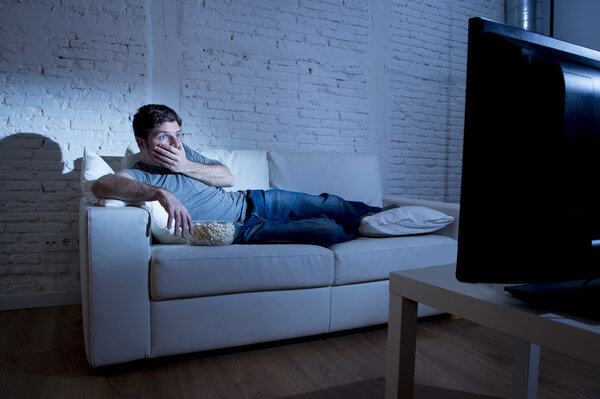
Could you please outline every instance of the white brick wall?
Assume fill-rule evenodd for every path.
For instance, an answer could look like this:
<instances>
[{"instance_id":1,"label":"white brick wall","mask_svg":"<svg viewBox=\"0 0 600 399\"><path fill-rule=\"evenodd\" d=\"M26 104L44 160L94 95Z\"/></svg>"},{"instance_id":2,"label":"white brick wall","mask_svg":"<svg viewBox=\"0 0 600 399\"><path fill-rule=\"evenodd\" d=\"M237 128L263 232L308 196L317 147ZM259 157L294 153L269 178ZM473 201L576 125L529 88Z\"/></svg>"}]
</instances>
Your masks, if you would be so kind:
<instances>
[{"instance_id":1,"label":"white brick wall","mask_svg":"<svg viewBox=\"0 0 600 399\"><path fill-rule=\"evenodd\" d=\"M451 201L459 201L467 45L467 22L470 17L481 16L500 21L504 18L503 2L493 1L412 0L408 1L392 1L385 4L385 26L389 27L386 33L385 70L385 157L385 178L384 187L390 192L419 197Z\"/></svg>"},{"instance_id":2,"label":"white brick wall","mask_svg":"<svg viewBox=\"0 0 600 399\"><path fill-rule=\"evenodd\" d=\"M208 1L201 7L194 1L183 1L181 33L182 59L182 113L186 122L185 131L194 133L193 144L234 148L262 148L279 150L364 152L368 134L367 67L366 58L369 29L369 4L363 1L248 1L236 1L235 6L223 7L222 2Z\"/></svg>"},{"instance_id":3,"label":"white brick wall","mask_svg":"<svg viewBox=\"0 0 600 399\"><path fill-rule=\"evenodd\" d=\"M385 191L417 197L457 201L459 194L467 19L473 15L502 20L504 3L500 0L371 0L238 0L230 2L211 0L133 0L58 2L49 0L21 1L0 0L0 244L0 297L21 294L75 292L79 290L78 251L47 252L40 249L41 241L49 235L76 235L80 159L85 146L109 158L121 155L132 138L130 119L137 107L148 102L166 102L180 111L189 143L196 146L304 151L369 152L381 155Z\"/></svg>"},{"instance_id":4,"label":"white brick wall","mask_svg":"<svg viewBox=\"0 0 600 399\"><path fill-rule=\"evenodd\" d=\"M42 243L48 235L77 237L77 213L80 194L78 166L85 146L105 155L122 154L130 138L130 112L146 100L148 75L144 1L91 1L71 2L59 7L56 1L0 1L0 189L0 296L37 293L70 292L79 290L79 259L77 250L55 252L42 250Z\"/></svg>"}]
</instances>

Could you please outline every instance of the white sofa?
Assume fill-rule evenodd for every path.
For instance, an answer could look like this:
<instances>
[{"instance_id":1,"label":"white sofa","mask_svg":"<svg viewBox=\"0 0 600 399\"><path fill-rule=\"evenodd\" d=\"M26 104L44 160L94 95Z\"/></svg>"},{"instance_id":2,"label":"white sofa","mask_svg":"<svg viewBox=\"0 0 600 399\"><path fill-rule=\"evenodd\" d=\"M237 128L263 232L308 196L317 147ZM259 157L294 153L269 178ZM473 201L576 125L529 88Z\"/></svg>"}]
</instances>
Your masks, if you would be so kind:
<instances>
[{"instance_id":1,"label":"white sofa","mask_svg":"<svg viewBox=\"0 0 600 399\"><path fill-rule=\"evenodd\" d=\"M201 153L227 164L237 178L234 189L257 188L277 188L314 193L327 192L374 205L395 206L417 204L439 210L455 218L455 222L432 234L379 238L360 237L328 248L310 245L287 244L239 245L213 247L161 244L151 237L153 216L146 209L134 206L108 207L92 205L83 199L80 209L80 245L82 302L85 344L88 361L94 367L142 359L305 336L385 323L388 316L388 276L391 271L455 263L457 246L458 204L413 200L391 197L382 198L378 157L365 155L284 153L259 151L210 151ZM434 315L438 310L420 306L419 316Z\"/></svg>"}]
</instances>

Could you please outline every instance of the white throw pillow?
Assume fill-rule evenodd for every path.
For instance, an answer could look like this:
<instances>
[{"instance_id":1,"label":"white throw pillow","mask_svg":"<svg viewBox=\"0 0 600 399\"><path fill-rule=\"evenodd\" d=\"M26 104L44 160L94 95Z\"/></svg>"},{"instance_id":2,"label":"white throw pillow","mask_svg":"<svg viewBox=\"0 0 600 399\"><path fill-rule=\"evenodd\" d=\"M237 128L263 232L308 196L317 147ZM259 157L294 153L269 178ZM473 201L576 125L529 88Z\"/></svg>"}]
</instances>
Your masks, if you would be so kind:
<instances>
[{"instance_id":1,"label":"white throw pillow","mask_svg":"<svg viewBox=\"0 0 600 399\"><path fill-rule=\"evenodd\" d=\"M420 234L432 232L443 228L453 222L454 218L436 210L421 206L401 206L372 215L363 218L359 230L362 235L372 237L378 237L408 235Z\"/></svg>"},{"instance_id":2,"label":"white throw pillow","mask_svg":"<svg viewBox=\"0 0 600 399\"><path fill-rule=\"evenodd\" d=\"M186 240L180 236L181 232L178 232L178 236L174 236L174 221L172 221L171 229L167 228L168 214L166 211L158 201L147 201L142 207L149 212L151 219L151 231L155 240L163 244L186 244Z\"/></svg>"},{"instance_id":3,"label":"white throw pillow","mask_svg":"<svg viewBox=\"0 0 600 399\"><path fill-rule=\"evenodd\" d=\"M105 199L100 200L92 193L91 188L92 184L99 178L105 175L115 173L112 169L99 155L94 152L84 148L84 155L82 161L81 182L81 186L83 194L89 203L97 205L108 206L126 206L125 202L119 200Z\"/></svg>"}]
</instances>

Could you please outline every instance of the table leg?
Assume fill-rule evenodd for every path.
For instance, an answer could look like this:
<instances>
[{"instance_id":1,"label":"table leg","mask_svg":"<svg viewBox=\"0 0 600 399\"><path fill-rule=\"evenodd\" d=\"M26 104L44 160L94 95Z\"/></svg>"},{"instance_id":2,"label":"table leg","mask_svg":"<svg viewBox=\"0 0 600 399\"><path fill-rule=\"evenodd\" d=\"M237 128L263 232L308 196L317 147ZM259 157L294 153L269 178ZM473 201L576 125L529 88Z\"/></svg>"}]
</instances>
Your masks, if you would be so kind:
<instances>
[{"instance_id":1,"label":"table leg","mask_svg":"<svg viewBox=\"0 0 600 399\"><path fill-rule=\"evenodd\" d=\"M399 398L411 398L413 397L417 318L417 311L418 303L398 295L390 294L390 300L388 328L386 370L385 399Z\"/></svg>"},{"instance_id":2,"label":"table leg","mask_svg":"<svg viewBox=\"0 0 600 399\"><path fill-rule=\"evenodd\" d=\"M537 395L539 368L540 346L523 340L519 340L516 349L515 363L513 379L513 398L520 398L535 399Z\"/></svg>"}]
</instances>

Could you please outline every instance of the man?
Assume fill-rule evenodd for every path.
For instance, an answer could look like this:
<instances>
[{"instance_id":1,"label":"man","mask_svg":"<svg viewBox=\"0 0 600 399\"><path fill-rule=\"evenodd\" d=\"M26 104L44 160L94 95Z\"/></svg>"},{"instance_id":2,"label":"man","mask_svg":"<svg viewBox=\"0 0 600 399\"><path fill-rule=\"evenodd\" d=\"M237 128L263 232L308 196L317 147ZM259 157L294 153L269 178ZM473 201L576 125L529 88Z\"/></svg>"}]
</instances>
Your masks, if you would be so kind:
<instances>
[{"instance_id":1,"label":"man","mask_svg":"<svg viewBox=\"0 0 600 399\"><path fill-rule=\"evenodd\" d=\"M226 166L203 156L182 143L181 120L175 111L164 105L149 104L140 108L134 117L133 130L140 152L140 160L133 168L100 178L92 186L93 193L99 198L112 198L127 201L158 201L168 213L168 229L174 223L176 236L181 229L181 235L192 234L194 219L238 221L244 223L234 242L239 243L261 243L288 242L328 245L349 240L355 237L362 217L367 214L381 212L380 208L369 206L361 202L347 201L334 195L324 194L318 196L281 190L253 190L229 192L221 188L234 186L234 177Z\"/></svg>"}]
</instances>

